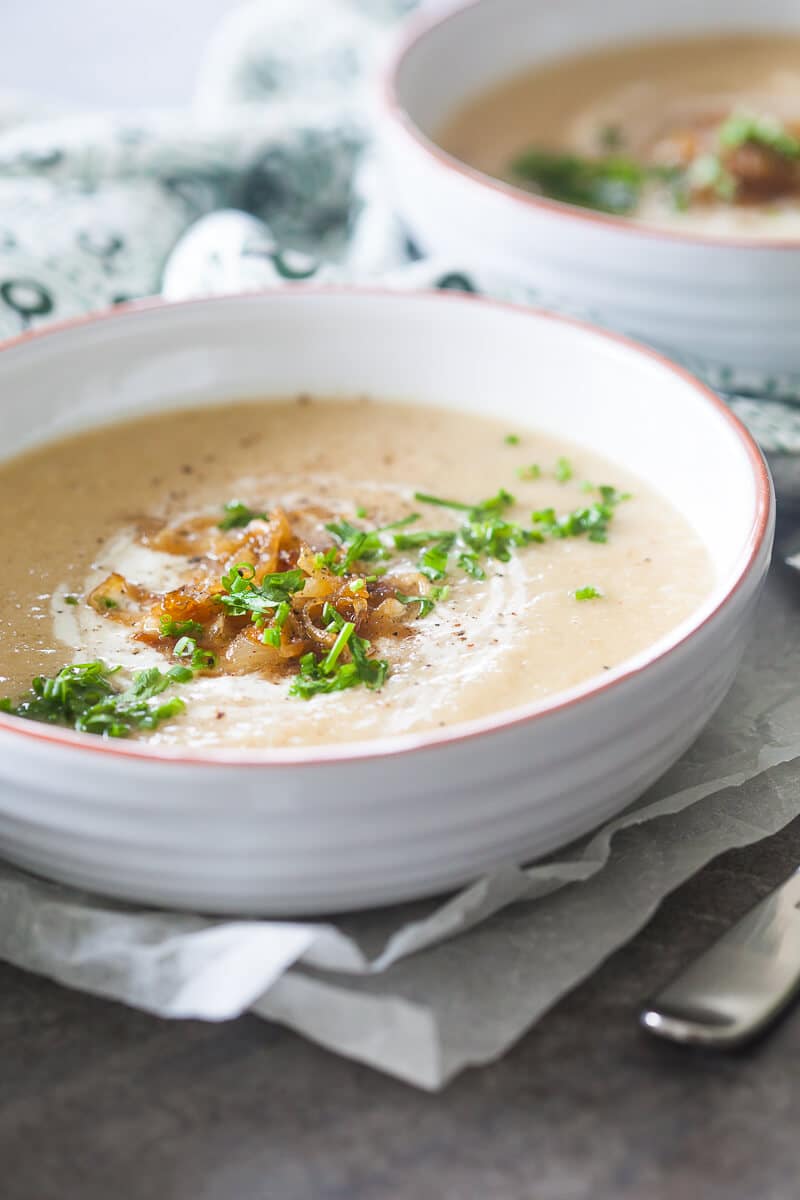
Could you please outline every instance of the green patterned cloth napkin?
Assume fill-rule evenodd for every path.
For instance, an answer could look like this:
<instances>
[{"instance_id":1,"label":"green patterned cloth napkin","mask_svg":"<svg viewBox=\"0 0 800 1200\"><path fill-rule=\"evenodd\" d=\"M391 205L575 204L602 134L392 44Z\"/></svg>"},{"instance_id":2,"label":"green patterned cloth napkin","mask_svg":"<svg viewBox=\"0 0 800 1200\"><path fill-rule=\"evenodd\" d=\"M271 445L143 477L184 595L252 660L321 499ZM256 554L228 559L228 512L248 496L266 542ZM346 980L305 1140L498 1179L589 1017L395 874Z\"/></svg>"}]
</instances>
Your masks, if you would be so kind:
<instances>
[{"instance_id":1,"label":"green patterned cloth napkin","mask_svg":"<svg viewBox=\"0 0 800 1200\"><path fill-rule=\"evenodd\" d=\"M388 209L372 201L370 92L377 69L400 16L413 5L404 0L262 0L243 6L224 22L208 51L191 111L110 115L50 115L13 97L0 97L0 337L131 298L159 293L174 296L261 287L311 278L373 277L409 259Z\"/></svg>"}]
</instances>

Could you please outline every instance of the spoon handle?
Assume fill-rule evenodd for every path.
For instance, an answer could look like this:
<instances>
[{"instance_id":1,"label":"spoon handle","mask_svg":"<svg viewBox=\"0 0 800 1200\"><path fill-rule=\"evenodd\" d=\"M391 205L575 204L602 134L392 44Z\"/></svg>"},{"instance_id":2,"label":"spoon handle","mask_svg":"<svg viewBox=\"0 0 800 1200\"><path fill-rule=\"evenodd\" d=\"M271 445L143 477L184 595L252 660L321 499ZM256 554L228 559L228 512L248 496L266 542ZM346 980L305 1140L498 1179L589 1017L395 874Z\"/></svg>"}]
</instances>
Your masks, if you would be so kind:
<instances>
[{"instance_id":1,"label":"spoon handle","mask_svg":"<svg viewBox=\"0 0 800 1200\"><path fill-rule=\"evenodd\" d=\"M723 1049L739 1046L763 1031L800 989L800 869L770 894L679 975L645 1007L639 1020L652 1034L675 1041Z\"/></svg>"}]
</instances>

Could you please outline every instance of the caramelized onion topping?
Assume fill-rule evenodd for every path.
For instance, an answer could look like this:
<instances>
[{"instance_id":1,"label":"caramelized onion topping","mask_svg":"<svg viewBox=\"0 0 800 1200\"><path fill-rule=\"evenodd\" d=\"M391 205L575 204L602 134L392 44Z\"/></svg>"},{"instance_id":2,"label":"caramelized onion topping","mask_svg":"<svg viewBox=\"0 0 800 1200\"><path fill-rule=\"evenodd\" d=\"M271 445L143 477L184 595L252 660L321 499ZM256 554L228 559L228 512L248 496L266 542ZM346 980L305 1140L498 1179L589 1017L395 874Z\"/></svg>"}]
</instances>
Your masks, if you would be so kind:
<instances>
[{"instance_id":1,"label":"caramelized onion topping","mask_svg":"<svg viewBox=\"0 0 800 1200\"><path fill-rule=\"evenodd\" d=\"M186 629L199 651L208 651L211 665L200 667L204 674L239 675L256 673L275 678L296 672L299 659L310 652L323 655L331 650L338 636L329 619L331 608L364 639L410 637L415 611L396 599L397 590L425 596L431 585L422 575L412 572L387 578L377 573L373 562L349 562L339 575L345 554L328 540L319 547L311 546L297 531L309 529L309 514L274 509L267 520L257 516L244 527L221 528L215 516L194 516L174 525L155 528L152 521L138 531L138 542L156 551L186 559L187 579L181 586L162 593L152 592L113 572L87 598L90 605L107 619L126 624L135 640L153 647L171 657ZM247 565L246 579L256 589L285 572L299 572L297 589L287 592L283 610L276 605L265 612L232 612L223 599L227 594L224 579Z\"/></svg>"}]
</instances>

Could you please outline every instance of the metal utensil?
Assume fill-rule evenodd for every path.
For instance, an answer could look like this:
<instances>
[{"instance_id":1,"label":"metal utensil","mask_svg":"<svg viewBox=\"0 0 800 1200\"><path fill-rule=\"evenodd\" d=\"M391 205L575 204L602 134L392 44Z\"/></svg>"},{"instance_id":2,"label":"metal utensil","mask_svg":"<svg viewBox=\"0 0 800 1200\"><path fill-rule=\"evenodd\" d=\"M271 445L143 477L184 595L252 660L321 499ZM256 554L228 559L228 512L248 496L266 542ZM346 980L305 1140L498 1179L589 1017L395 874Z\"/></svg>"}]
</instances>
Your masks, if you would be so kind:
<instances>
[{"instance_id":1,"label":"metal utensil","mask_svg":"<svg viewBox=\"0 0 800 1200\"><path fill-rule=\"evenodd\" d=\"M644 1009L639 1020L653 1034L674 1041L723 1049L739 1046L764 1030L800 990L800 869L747 914L665 988Z\"/></svg>"}]
</instances>

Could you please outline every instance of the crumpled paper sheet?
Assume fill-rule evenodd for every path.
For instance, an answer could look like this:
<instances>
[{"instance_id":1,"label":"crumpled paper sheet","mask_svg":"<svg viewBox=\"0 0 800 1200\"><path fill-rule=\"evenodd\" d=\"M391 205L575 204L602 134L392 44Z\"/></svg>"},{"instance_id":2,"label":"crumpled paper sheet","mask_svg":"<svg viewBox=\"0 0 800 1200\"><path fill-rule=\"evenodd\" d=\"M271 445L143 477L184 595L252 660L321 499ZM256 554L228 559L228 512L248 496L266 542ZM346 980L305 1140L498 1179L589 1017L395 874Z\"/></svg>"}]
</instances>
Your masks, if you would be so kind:
<instances>
[{"instance_id":1,"label":"crumpled paper sheet","mask_svg":"<svg viewBox=\"0 0 800 1200\"><path fill-rule=\"evenodd\" d=\"M501 1056L542 1014L644 925L662 898L720 852L772 835L800 814L800 632L795 608L799 596L785 580L773 580L762 604L758 633L731 694L694 747L639 803L583 843L526 870L510 866L449 898L354 915L326 923L257 920L217 921L184 914L145 912L80 894L0 865L0 958L86 991L110 997L163 1016L225 1020L249 1009L290 1026L321 1044L428 1090L438 1089L463 1068Z\"/></svg>"}]
</instances>

